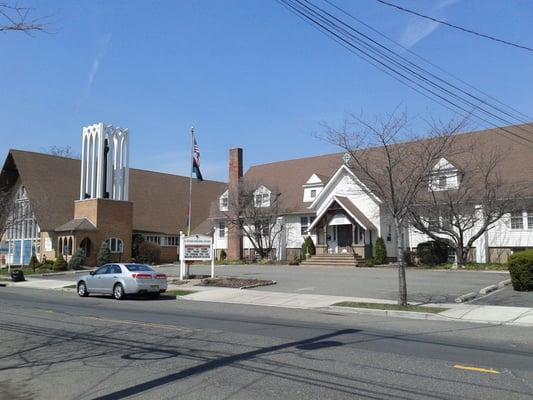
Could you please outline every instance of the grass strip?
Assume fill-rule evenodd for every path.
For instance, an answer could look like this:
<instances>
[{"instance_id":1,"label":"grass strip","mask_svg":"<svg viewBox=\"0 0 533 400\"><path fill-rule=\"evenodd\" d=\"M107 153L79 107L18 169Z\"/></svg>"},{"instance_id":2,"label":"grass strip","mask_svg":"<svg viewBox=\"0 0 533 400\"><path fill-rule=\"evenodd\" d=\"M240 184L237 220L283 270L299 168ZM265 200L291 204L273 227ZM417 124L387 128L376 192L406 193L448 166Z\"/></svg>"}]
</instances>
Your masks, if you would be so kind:
<instances>
[{"instance_id":1,"label":"grass strip","mask_svg":"<svg viewBox=\"0 0 533 400\"><path fill-rule=\"evenodd\" d=\"M191 294L196 293L196 291L186 290L170 290L172 291L167 291L162 295L166 296L173 297L185 296Z\"/></svg>"},{"instance_id":2,"label":"grass strip","mask_svg":"<svg viewBox=\"0 0 533 400\"><path fill-rule=\"evenodd\" d=\"M414 305L400 306L402 305L394 304L371 303L357 302L340 302L332 305L343 307L359 308L374 309L382 310L405 311L415 312L434 313L439 313L447 310L447 308L435 307L426 307Z\"/></svg>"}]
</instances>

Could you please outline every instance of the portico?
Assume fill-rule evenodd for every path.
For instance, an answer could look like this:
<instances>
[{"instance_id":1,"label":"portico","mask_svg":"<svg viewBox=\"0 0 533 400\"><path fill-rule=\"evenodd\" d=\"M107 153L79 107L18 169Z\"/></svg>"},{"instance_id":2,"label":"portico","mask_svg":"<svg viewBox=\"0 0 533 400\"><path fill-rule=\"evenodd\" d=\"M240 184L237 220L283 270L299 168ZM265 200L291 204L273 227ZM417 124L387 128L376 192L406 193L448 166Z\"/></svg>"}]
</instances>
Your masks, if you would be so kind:
<instances>
[{"instance_id":1,"label":"portico","mask_svg":"<svg viewBox=\"0 0 533 400\"><path fill-rule=\"evenodd\" d=\"M352 254L364 258L370 258L372 255L372 246L373 240L377 235L377 229L352 202L349 198L341 196L334 196L327 207L324 207L317 217L309 227L309 232L316 235L317 241L316 248L317 254Z\"/></svg>"}]
</instances>

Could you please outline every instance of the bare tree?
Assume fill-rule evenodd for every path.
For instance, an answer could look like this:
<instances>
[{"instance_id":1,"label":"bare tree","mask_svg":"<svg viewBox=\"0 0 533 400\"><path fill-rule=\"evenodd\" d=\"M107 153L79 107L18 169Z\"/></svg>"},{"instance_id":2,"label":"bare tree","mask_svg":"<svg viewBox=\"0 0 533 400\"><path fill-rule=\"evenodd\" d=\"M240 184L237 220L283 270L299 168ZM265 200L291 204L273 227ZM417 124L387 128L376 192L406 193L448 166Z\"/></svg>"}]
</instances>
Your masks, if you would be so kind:
<instances>
[{"instance_id":1,"label":"bare tree","mask_svg":"<svg viewBox=\"0 0 533 400\"><path fill-rule=\"evenodd\" d=\"M54 145L42 150L51 155L70 158L79 159L81 158L80 154L76 153L73 151L71 145L61 146Z\"/></svg>"},{"instance_id":2,"label":"bare tree","mask_svg":"<svg viewBox=\"0 0 533 400\"><path fill-rule=\"evenodd\" d=\"M0 2L0 32L16 31L31 34L31 32L40 31L46 31L47 25L45 21L47 18L39 17L33 17L31 8L18 5L16 2Z\"/></svg>"},{"instance_id":3,"label":"bare tree","mask_svg":"<svg viewBox=\"0 0 533 400\"><path fill-rule=\"evenodd\" d=\"M516 183L510 184L505 182L500 173L502 160L506 152L502 149L494 149L484 152L480 151L473 143L468 143L458 149L460 153L455 155L459 158L460 166L455 166L450 175L449 166L443 170L437 169L433 174L434 182L430 183L433 190L425 192L410 209L410 219L414 228L428 236L435 241L447 244L454 250L457 263L463 267L467 262L469 254L476 240L493 227L505 214L523 209L523 197L525 186ZM448 186L447 181L452 178L452 184ZM444 183L437 181L444 176Z\"/></svg>"},{"instance_id":4,"label":"bare tree","mask_svg":"<svg viewBox=\"0 0 533 400\"><path fill-rule=\"evenodd\" d=\"M350 166L356 176L362 183L362 190L379 199L382 208L391 220L395 230L398 264L399 289L398 304L407 305L406 262L404 254L405 246L404 234L408 224L409 211L420 192L427 189L430 172L440 158L450 150L454 136L464 125L464 121L450 123L445 125L429 122L429 128L426 136L415 136L410 132L406 113L395 110L392 114L366 122L353 114L340 130L328 127L324 136L325 140L345 150L350 156Z\"/></svg>"},{"instance_id":5,"label":"bare tree","mask_svg":"<svg viewBox=\"0 0 533 400\"><path fill-rule=\"evenodd\" d=\"M274 258L273 250L278 243L285 225L279 221L284 212L281 199L281 194L274 188L266 188L261 183L251 182L243 180L239 184L238 189L238 197L229 199L227 211L218 211L219 217L226 221L227 225L236 227L241 232L242 236L247 238L254 249L261 259Z\"/></svg>"}]
</instances>

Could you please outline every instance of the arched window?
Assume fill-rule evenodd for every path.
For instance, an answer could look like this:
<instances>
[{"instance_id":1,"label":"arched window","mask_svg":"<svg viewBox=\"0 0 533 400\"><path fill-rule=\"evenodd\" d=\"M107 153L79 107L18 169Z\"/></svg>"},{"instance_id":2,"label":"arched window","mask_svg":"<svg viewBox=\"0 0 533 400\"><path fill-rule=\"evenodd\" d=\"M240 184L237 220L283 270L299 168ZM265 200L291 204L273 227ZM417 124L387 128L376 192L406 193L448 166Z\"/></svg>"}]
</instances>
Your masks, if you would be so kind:
<instances>
[{"instance_id":1,"label":"arched window","mask_svg":"<svg viewBox=\"0 0 533 400\"><path fill-rule=\"evenodd\" d=\"M123 253L123 242L121 239L115 238L111 238L106 240L106 242L111 253Z\"/></svg>"},{"instance_id":2,"label":"arched window","mask_svg":"<svg viewBox=\"0 0 533 400\"><path fill-rule=\"evenodd\" d=\"M68 241L68 255L72 255L72 252L73 242L72 238L69 238Z\"/></svg>"},{"instance_id":3,"label":"arched window","mask_svg":"<svg viewBox=\"0 0 533 400\"><path fill-rule=\"evenodd\" d=\"M63 254L63 238L60 238L59 241L59 253L62 254Z\"/></svg>"}]
</instances>

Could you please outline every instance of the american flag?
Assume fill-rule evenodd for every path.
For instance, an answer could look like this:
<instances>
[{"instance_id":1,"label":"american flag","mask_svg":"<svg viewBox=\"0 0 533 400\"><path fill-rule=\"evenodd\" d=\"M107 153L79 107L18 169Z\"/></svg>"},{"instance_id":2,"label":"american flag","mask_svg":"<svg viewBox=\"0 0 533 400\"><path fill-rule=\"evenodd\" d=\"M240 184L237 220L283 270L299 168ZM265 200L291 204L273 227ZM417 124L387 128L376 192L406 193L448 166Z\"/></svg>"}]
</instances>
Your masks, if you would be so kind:
<instances>
[{"instance_id":1,"label":"american flag","mask_svg":"<svg viewBox=\"0 0 533 400\"><path fill-rule=\"evenodd\" d=\"M196 138L194 138L193 145L193 160L197 167L200 167L200 150L196 140Z\"/></svg>"}]
</instances>

